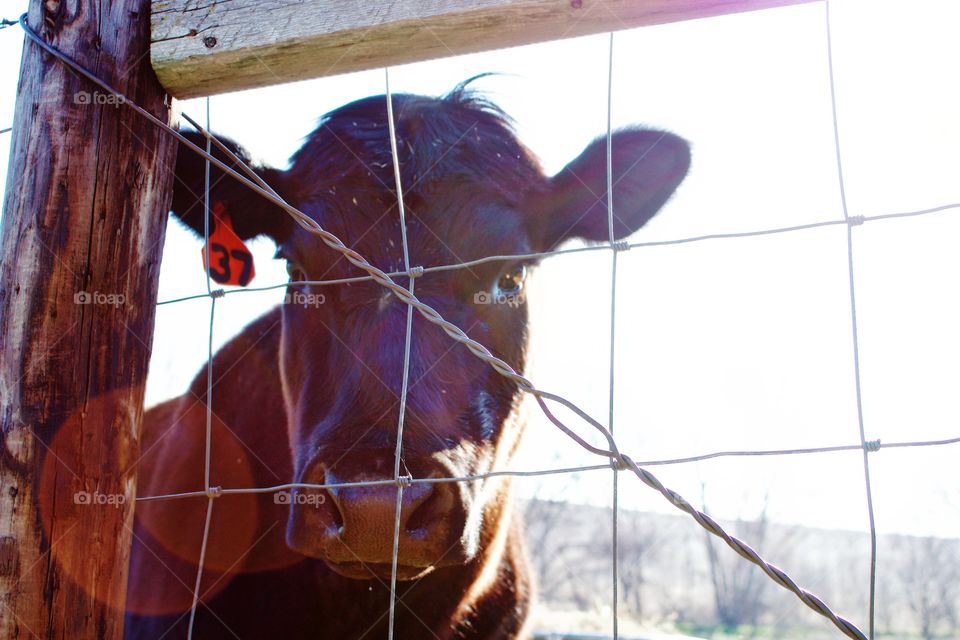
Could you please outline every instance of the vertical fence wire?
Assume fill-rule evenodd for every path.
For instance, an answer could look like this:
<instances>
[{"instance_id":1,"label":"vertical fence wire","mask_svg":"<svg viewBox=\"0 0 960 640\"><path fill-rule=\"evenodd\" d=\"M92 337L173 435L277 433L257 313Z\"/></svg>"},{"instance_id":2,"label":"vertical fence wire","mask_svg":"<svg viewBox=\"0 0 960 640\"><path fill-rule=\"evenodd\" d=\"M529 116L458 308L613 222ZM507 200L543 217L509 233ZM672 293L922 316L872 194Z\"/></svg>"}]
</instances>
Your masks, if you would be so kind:
<instances>
[{"instance_id":1,"label":"vertical fence wire","mask_svg":"<svg viewBox=\"0 0 960 640\"><path fill-rule=\"evenodd\" d=\"M401 475L402 443L408 391L409 371L412 337L413 307L407 304L404 354L401 391L395 455L394 475L397 491L391 565L391 573L388 639L393 640L395 623L397 570L404 484ZM410 274L410 264L409 247L406 229L404 203L395 122L389 76L389 69L385 67L385 90L387 106L387 115L399 216L404 264L404 269ZM412 275L408 275L408 290L413 296L415 279Z\"/></svg>"},{"instance_id":2,"label":"vertical fence wire","mask_svg":"<svg viewBox=\"0 0 960 640\"><path fill-rule=\"evenodd\" d=\"M835 87L831 21L831 0L825 0L825 17L830 96L837 170L841 204L844 219L847 223L847 251L853 367L859 435L862 448L862 461L865 484L865 492L868 515L870 540L869 603L868 637L873 640L875 633L875 611L877 556L877 537L869 461L870 449L867 445L864 421L859 350L859 340L856 301L853 241L853 228L863 220L850 217L847 202L843 170Z\"/></svg>"},{"instance_id":3,"label":"vertical fence wire","mask_svg":"<svg viewBox=\"0 0 960 640\"><path fill-rule=\"evenodd\" d=\"M610 32L609 37L607 98L606 156L606 173L608 237L611 250L611 273L609 363L608 428L612 436L614 430L615 372L615 339L618 249L614 231L612 139L612 100L613 78L614 33ZM619 494L619 476L617 463L612 461L612 493L611 538L612 560L612 627L614 640L619 637L618 603L619 589L619 534L618 530Z\"/></svg>"},{"instance_id":4,"label":"vertical fence wire","mask_svg":"<svg viewBox=\"0 0 960 640\"><path fill-rule=\"evenodd\" d=\"M210 221L211 217L210 196L210 160L205 158L204 189L204 244L207 293L210 297L210 310L207 347L205 433L204 466L204 488L207 495L207 505L196 577L192 598L188 626L188 640L192 640L199 599L212 516L214 494L211 489L210 476L211 472L212 416L213 356L213 339L216 298L213 294L210 273L211 258L210 247ZM210 131L210 97L205 99L206 129ZM206 150L208 154L212 152L212 141L207 137Z\"/></svg>"}]
</instances>

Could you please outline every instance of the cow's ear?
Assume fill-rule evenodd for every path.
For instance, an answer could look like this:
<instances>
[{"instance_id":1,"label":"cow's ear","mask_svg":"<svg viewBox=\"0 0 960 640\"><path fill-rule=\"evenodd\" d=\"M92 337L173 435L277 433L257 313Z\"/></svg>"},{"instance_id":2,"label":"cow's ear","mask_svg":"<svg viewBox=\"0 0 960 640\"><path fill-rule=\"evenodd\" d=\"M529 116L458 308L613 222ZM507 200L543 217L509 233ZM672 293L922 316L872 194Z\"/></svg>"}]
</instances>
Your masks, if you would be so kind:
<instances>
[{"instance_id":1,"label":"cow's ear","mask_svg":"<svg viewBox=\"0 0 960 640\"><path fill-rule=\"evenodd\" d=\"M211 164L210 169L210 192L211 210L216 213L212 218L210 229L212 233L217 223L215 218L223 213L228 215L236 234L243 240L264 234L279 244L289 236L295 223L286 212ZM175 174L172 208L173 214L202 238L204 232L204 209L205 159L181 143L178 150ZM270 168L253 166L254 170L282 197L285 191L285 172ZM246 163L250 164L249 152L232 140L218 136L221 142ZM210 153L243 175L242 171L235 161L214 145ZM182 135L202 149L206 149L206 140L202 134L192 131L182 131Z\"/></svg>"},{"instance_id":2,"label":"cow's ear","mask_svg":"<svg viewBox=\"0 0 960 640\"><path fill-rule=\"evenodd\" d=\"M613 195L613 229L616 240L628 236L646 223L668 199L686 175L690 162L690 150L685 140L670 133L643 129L629 129L616 132L612 137ZM548 182L547 192L536 195L531 205L532 223L531 236L539 251L550 251L569 237L592 241L606 241L609 237L607 185L607 142L604 136L589 144L581 154Z\"/></svg>"}]
</instances>

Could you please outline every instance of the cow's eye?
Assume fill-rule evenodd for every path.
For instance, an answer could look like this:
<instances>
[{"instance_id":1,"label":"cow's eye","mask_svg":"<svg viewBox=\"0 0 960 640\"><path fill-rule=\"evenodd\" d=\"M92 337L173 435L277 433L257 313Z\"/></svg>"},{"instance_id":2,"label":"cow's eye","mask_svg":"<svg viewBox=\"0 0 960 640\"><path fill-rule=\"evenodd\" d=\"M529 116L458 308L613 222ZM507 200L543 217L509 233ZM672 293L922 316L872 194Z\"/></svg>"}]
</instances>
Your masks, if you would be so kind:
<instances>
[{"instance_id":1,"label":"cow's eye","mask_svg":"<svg viewBox=\"0 0 960 640\"><path fill-rule=\"evenodd\" d=\"M509 294L521 292L527 273L525 265L520 264L514 267L500 276L497 285L498 290L502 293Z\"/></svg>"},{"instance_id":2,"label":"cow's eye","mask_svg":"<svg viewBox=\"0 0 960 640\"><path fill-rule=\"evenodd\" d=\"M300 267L293 263L288 261L286 267L290 282L301 282L307 279L304 271Z\"/></svg>"}]
</instances>

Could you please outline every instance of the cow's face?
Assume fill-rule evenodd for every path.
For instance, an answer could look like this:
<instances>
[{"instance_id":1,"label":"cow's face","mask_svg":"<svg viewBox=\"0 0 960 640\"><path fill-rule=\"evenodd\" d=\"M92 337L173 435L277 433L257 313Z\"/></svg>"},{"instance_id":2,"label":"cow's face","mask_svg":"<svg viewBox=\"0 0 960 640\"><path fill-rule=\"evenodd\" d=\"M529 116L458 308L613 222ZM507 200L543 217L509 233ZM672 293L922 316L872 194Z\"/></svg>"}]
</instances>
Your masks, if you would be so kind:
<instances>
[{"instance_id":1,"label":"cow's face","mask_svg":"<svg viewBox=\"0 0 960 640\"><path fill-rule=\"evenodd\" d=\"M318 286L307 281L353 278L366 275L280 211L228 181L211 195L230 214L241 237L265 233L277 240L279 257L286 259L291 280L285 301L280 365L295 483L332 484L394 479L397 436L402 406L408 307L387 290L370 281ZM450 265L486 257L547 252L569 237L608 240L606 196L606 140L592 144L560 174L548 179L496 109L459 89L444 99L395 95L397 140L410 266ZM415 479L474 476L506 466L522 430L514 419L521 392L440 329L413 312L400 472ZM265 171L265 176L285 198L384 272L405 270L385 99L381 96L356 102L327 115L296 156L289 172ZM508 481L497 477L466 482L413 483L400 492L398 578L413 579L437 567L464 564L493 542L506 520ZM291 506L286 540L294 550L325 560L337 573L358 578L390 574L398 497L396 484L297 490ZM526 277L536 260L506 259L425 274L413 281L416 296L521 372L527 340ZM613 139L615 237L621 238L643 225L669 197L687 172L689 149L679 137L656 131L635 129L616 133ZM190 207L182 190L174 211L196 229L202 229L201 213ZM182 155L177 170L195 187L198 161ZM394 279L408 286L407 276Z\"/></svg>"}]
</instances>

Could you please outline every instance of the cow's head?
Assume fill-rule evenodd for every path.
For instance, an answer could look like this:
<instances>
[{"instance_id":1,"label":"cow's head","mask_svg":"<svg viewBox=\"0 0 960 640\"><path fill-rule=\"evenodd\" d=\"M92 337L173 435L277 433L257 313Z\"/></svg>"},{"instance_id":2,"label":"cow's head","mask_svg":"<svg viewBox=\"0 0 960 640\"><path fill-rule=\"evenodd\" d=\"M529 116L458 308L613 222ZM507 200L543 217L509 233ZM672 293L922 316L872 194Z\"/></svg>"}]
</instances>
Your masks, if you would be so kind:
<instances>
[{"instance_id":1,"label":"cow's head","mask_svg":"<svg viewBox=\"0 0 960 640\"><path fill-rule=\"evenodd\" d=\"M291 276L284 307L280 364L295 482L326 484L392 479L401 400L407 306L372 281L316 286L302 283L366 275L277 208L214 169L211 196L217 211L227 212L242 239L265 234L274 240ZM516 139L508 119L496 107L461 86L445 98L394 95L397 145L411 266L449 265L491 256L547 252L571 237L600 242L608 239L606 139L597 139L555 177L545 176L534 156ZM401 473L421 478L472 476L503 467L516 447L521 429L513 417L521 395L516 387L416 313L413 319ZM385 96L357 101L327 114L293 158L290 170L259 169L278 193L385 272L405 269ZM499 477L482 481L415 484L402 490L398 566L400 579L412 579L436 567L465 564L490 544L506 520L509 484ZM291 504L287 545L304 554L324 559L336 571L347 576L390 575L397 486L329 488L321 504ZM537 260L507 259L426 274L415 280L415 295L522 372L527 341L526 276ZM614 236L621 239L643 226L674 192L689 167L689 150L682 138L659 131L632 127L613 135ZM174 211L186 224L202 235L203 160L181 148ZM264 416L264 429L274 426L274 416Z\"/></svg>"}]
</instances>

